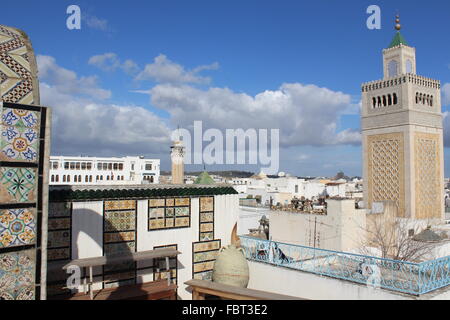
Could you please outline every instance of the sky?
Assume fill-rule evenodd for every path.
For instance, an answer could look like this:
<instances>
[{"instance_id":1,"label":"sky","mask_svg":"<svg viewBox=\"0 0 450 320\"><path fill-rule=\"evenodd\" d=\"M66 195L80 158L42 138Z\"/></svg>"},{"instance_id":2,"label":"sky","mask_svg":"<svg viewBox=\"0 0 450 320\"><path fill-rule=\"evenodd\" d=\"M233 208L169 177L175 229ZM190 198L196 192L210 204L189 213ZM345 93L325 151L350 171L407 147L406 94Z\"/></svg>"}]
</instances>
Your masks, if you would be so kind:
<instances>
[{"instance_id":1,"label":"sky","mask_svg":"<svg viewBox=\"0 0 450 320\"><path fill-rule=\"evenodd\" d=\"M446 116L450 106L450 42L447 37L450 26L450 2L445 0L411 1L318 0L314 1L275 0L217 1L196 0L108 1L27 0L19 5L9 1L2 4L0 24L20 28L29 35L37 57L42 105L50 106L53 110L52 155L124 156L135 155L161 159L161 170L170 170L170 133L177 127L191 129L195 121L202 121L203 129L280 129L280 171L300 176L332 176L341 170L350 176L362 176L360 120L361 83L382 78L382 49L386 48L394 36L394 15L400 13L402 33L410 45L416 48L417 73L441 81L444 118L445 162L450 164L450 120ZM81 30L69 30L66 25L68 5L77 4L81 10ZM381 30L369 30L365 24L370 15L366 11L371 4L381 8ZM240 170L259 171L259 165L207 165L208 170ZM188 165L186 170L199 170L203 165ZM450 165L445 165L446 176L450 176Z\"/></svg>"}]
</instances>

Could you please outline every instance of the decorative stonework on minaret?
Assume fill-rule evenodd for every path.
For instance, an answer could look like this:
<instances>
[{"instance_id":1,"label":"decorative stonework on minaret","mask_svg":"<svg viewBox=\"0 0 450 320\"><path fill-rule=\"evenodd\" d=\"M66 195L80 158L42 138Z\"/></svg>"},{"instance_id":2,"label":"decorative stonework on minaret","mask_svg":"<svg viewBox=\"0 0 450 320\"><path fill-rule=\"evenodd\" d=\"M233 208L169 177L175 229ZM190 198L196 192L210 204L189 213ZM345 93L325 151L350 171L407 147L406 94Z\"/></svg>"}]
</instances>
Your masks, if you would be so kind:
<instances>
[{"instance_id":1,"label":"decorative stonework on minaret","mask_svg":"<svg viewBox=\"0 0 450 320\"><path fill-rule=\"evenodd\" d=\"M184 184L184 146L183 146L181 141L180 140L176 140L171 147L171 151L172 171L172 183L175 184Z\"/></svg>"},{"instance_id":2,"label":"decorative stonework on minaret","mask_svg":"<svg viewBox=\"0 0 450 320\"><path fill-rule=\"evenodd\" d=\"M396 34L388 48L383 50L384 79L362 84L362 117L361 121L363 140L363 152L364 198L369 210L373 203L388 200L394 201L398 208L398 216L416 219L444 219L443 189L443 135L440 87L439 81L416 75L416 55L415 48L409 46L400 32L401 28L399 15L395 21Z\"/></svg>"}]
</instances>

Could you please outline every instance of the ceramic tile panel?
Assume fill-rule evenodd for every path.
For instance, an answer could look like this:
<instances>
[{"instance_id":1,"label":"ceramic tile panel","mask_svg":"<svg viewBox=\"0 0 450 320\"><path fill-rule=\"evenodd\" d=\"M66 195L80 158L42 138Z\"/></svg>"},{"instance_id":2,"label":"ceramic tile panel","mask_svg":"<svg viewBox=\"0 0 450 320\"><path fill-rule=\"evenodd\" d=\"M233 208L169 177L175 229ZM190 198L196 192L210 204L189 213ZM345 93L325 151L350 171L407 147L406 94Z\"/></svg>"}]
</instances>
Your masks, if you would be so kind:
<instances>
[{"instance_id":1,"label":"ceramic tile panel","mask_svg":"<svg viewBox=\"0 0 450 320\"><path fill-rule=\"evenodd\" d=\"M65 248L58 248L54 249L48 248L47 251L47 257L48 261L61 260L63 260L70 259L71 255L71 248L67 247Z\"/></svg>"},{"instance_id":2,"label":"ceramic tile panel","mask_svg":"<svg viewBox=\"0 0 450 320\"><path fill-rule=\"evenodd\" d=\"M189 227L190 220L189 217L183 217L179 218L175 218L175 227Z\"/></svg>"},{"instance_id":3,"label":"ceramic tile panel","mask_svg":"<svg viewBox=\"0 0 450 320\"><path fill-rule=\"evenodd\" d=\"M48 248L50 248L69 247L71 242L71 238L70 231L68 230L61 230L59 231L54 231L48 232Z\"/></svg>"},{"instance_id":4,"label":"ceramic tile panel","mask_svg":"<svg viewBox=\"0 0 450 320\"><path fill-rule=\"evenodd\" d=\"M34 300L35 296L34 292L35 276L35 268L36 258L34 249L22 251L4 253L0 253L0 300Z\"/></svg>"},{"instance_id":5,"label":"ceramic tile panel","mask_svg":"<svg viewBox=\"0 0 450 320\"><path fill-rule=\"evenodd\" d=\"M190 198L176 198L175 201L175 205L178 206L189 206L190 204Z\"/></svg>"},{"instance_id":6,"label":"ceramic tile panel","mask_svg":"<svg viewBox=\"0 0 450 320\"><path fill-rule=\"evenodd\" d=\"M37 182L37 170L34 168L6 167L0 167L0 203L17 203L36 202Z\"/></svg>"},{"instance_id":7,"label":"ceramic tile panel","mask_svg":"<svg viewBox=\"0 0 450 320\"><path fill-rule=\"evenodd\" d=\"M165 199L150 199L149 202L149 207L164 207L165 205Z\"/></svg>"},{"instance_id":8,"label":"ceramic tile panel","mask_svg":"<svg viewBox=\"0 0 450 320\"><path fill-rule=\"evenodd\" d=\"M195 242L193 245L193 252L201 252L215 250L219 250L221 245L221 240L212 240L214 241L204 242Z\"/></svg>"},{"instance_id":9,"label":"ceramic tile panel","mask_svg":"<svg viewBox=\"0 0 450 320\"><path fill-rule=\"evenodd\" d=\"M114 201L105 201L105 210L119 210L136 209L136 201L134 200L116 200Z\"/></svg>"},{"instance_id":10,"label":"ceramic tile panel","mask_svg":"<svg viewBox=\"0 0 450 320\"><path fill-rule=\"evenodd\" d=\"M29 162L34 163L38 161L39 143L39 134L36 128L32 128L0 125L0 161L21 162Z\"/></svg>"},{"instance_id":11,"label":"ceramic tile panel","mask_svg":"<svg viewBox=\"0 0 450 320\"><path fill-rule=\"evenodd\" d=\"M214 211L214 197L200 197L200 212Z\"/></svg>"},{"instance_id":12,"label":"ceramic tile panel","mask_svg":"<svg viewBox=\"0 0 450 320\"><path fill-rule=\"evenodd\" d=\"M213 222L214 220L214 213L212 212L201 212L200 215L200 223Z\"/></svg>"},{"instance_id":13,"label":"ceramic tile panel","mask_svg":"<svg viewBox=\"0 0 450 320\"><path fill-rule=\"evenodd\" d=\"M1 125L3 126L12 127L10 126L25 128L39 128L40 124L40 113L37 111L26 110L13 108L3 107L1 113Z\"/></svg>"},{"instance_id":14,"label":"ceramic tile panel","mask_svg":"<svg viewBox=\"0 0 450 320\"><path fill-rule=\"evenodd\" d=\"M206 279L211 280L211 275L214 265L215 260L217 256L221 246L221 240L210 240L212 241L195 242L193 243L192 260L193 264L192 268L193 272L193 279L197 279L206 280Z\"/></svg>"},{"instance_id":15,"label":"ceramic tile panel","mask_svg":"<svg viewBox=\"0 0 450 320\"><path fill-rule=\"evenodd\" d=\"M135 232L133 231L129 232L123 232L105 233L104 236L104 243L126 242L131 241L135 241Z\"/></svg>"},{"instance_id":16,"label":"ceramic tile panel","mask_svg":"<svg viewBox=\"0 0 450 320\"><path fill-rule=\"evenodd\" d=\"M119 242L121 243L116 243L104 244L104 255L114 255L122 253L131 252L135 252L135 242Z\"/></svg>"},{"instance_id":17,"label":"ceramic tile panel","mask_svg":"<svg viewBox=\"0 0 450 320\"><path fill-rule=\"evenodd\" d=\"M34 244L36 239L36 230L35 209L7 209L3 210L0 210L0 248L4 248Z\"/></svg>"},{"instance_id":18,"label":"ceramic tile panel","mask_svg":"<svg viewBox=\"0 0 450 320\"><path fill-rule=\"evenodd\" d=\"M110 231L122 231L135 230L136 218L136 211L105 211L104 216L105 221L104 228L105 232Z\"/></svg>"},{"instance_id":19,"label":"ceramic tile panel","mask_svg":"<svg viewBox=\"0 0 450 320\"><path fill-rule=\"evenodd\" d=\"M165 199L149 199L148 224L148 231L175 228L182 228L190 226L190 198L169 198Z\"/></svg>"},{"instance_id":20,"label":"ceramic tile panel","mask_svg":"<svg viewBox=\"0 0 450 320\"><path fill-rule=\"evenodd\" d=\"M214 229L214 227L213 223L202 223L204 224L200 224L200 232L212 232Z\"/></svg>"},{"instance_id":21,"label":"ceramic tile panel","mask_svg":"<svg viewBox=\"0 0 450 320\"><path fill-rule=\"evenodd\" d=\"M56 230L67 229L67 230L71 228L71 218L53 218L48 220L48 229L49 231Z\"/></svg>"},{"instance_id":22,"label":"ceramic tile panel","mask_svg":"<svg viewBox=\"0 0 450 320\"><path fill-rule=\"evenodd\" d=\"M200 241L209 241L214 239L214 232L201 232L199 238Z\"/></svg>"},{"instance_id":23,"label":"ceramic tile panel","mask_svg":"<svg viewBox=\"0 0 450 320\"><path fill-rule=\"evenodd\" d=\"M70 217L71 215L71 204L68 202L50 202L49 205L49 218L56 217Z\"/></svg>"}]
</instances>

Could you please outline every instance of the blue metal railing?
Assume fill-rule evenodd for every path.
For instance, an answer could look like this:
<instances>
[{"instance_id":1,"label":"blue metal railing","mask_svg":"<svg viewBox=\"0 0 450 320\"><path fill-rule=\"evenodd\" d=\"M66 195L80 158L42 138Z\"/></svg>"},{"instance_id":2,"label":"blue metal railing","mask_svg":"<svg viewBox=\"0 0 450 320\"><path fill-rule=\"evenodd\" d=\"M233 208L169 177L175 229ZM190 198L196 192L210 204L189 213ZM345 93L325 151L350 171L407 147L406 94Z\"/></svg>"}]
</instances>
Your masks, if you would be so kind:
<instances>
[{"instance_id":1,"label":"blue metal railing","mask_svg":"<svg viewBox=\"0 0 450 320\"><path fill-rule=\"evenodd\" d=\"M450 284L450 256L420 263L415 263L342 252L265 240L244 236L240 236L242 247L248 260L256 261L297 270L350 281L404 293L416 295L424 294L446 286Z\"/></svg>"}]
</instances>

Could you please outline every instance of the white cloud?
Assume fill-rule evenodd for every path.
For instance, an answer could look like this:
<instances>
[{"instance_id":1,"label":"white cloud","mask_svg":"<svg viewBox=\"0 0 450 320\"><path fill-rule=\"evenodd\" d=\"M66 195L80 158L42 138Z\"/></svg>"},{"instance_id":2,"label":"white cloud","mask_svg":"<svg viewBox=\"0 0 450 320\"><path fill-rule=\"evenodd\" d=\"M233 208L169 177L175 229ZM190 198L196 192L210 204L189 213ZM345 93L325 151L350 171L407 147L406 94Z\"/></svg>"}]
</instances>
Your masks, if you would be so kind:
<instances>
[{"instance_id":1,"label":"white cloud","mask_svg":"<svg viewBox=\"0 0 450 320\"><path fill-rule=\"evenodd\" d=\"M219 65L215 63L208 65L199 66L191 70L187 70L182 66L170 60L165 55L161 54L159 56L155 57L154 62L145 66L144 70L139 73L136 77L136 80L154 80L160 83L180 84L184 83L203 84L210 83L211 79L208 77L204 77L199 75L200 72L206 70L213 70L218 69Z\"/></svg>"},{"instance_id":2,"label":"white cloud","mask_svg":"<svg viewBox=\"0 0 450 320\"><path fill-rule=\"evenodd\" d=\"M447 83L442 86L442 105L445 106L450 105L450 83Z\"/></svg>"},{"instance_id":3,"label":"white cloud","mask_svg":"<svg viewBox=\"0 0 450 320\"><path fill-rule=\"evenodd\" d=\"M70 70L63 68L58 65L53 57L49 56L37 55L37 61L39 68L39 72L38 74L40 81L44 81L61 93L66 94L81 95L90 97L96 99L107 99L111 97L111 91L103 89L98 86L98 78L95 76L81 77L79 78L76 73Z\"/></svg>"},{"instance_id":4,"label":"white cloud","mask_svg":"<svg viewBox=\"0 0 450 320\"><path fill-rule=\"evenodd\" d=\"M111 156L128 155L142 155L166 153L170 142L170 130L161 118L142 107L130 105L118 105L107 103L100 103L92 97L97 97L96 92L109 92L96 86L86 93L85 83L82 78L78 78L75 72L63 68L57 65L54 58L46 56L38 56L38 65L41 77L40 86L41 104L51 107L52 111L52 154L85 154ZM82 86L81 90L76 89L77 84Z\"/></svg>"},{"instance_id":5,"label":"white cloud","mask_svg":"<svg viewBox=\"0 0 450 320\"><path fill-rule=\"evenodd\" d=\"M107 53L93 56L88 60L88 64L92 65L104 71L114 71L120 68L125 72L129 74L133 74L137 72L138 68L137 64L133 61L129 59L122 63L118 57L116 53Z\"/></svg>"},{"instance_id":6,"label":"white cloud","mask_svg":"<svg viewBox=\"0 0 450 320\"><path fill-rule=\"evenodd\" d=\"M283 84L278 90L261 92L253 97L244 93L237 93L227 88L211 88L203 90L186 85L178 86L167 84L160 84L147 91L151 96L151 104L166 111L171 115L171 123L188 128L197 120L203 120L203 128L216 128L224 130L230 128L280 128L280 142L283 147L306 145L321 146L326 145L349 144L356 145L360 144L360 133L354 130L348 129L337 133L338 122L343 111L348 109L351 104L351 97L346 94L315 86L316 85L290 84Z\"/></svg>"}]
</instances>

